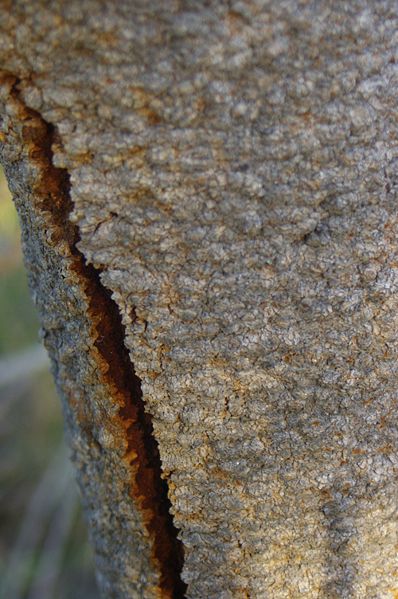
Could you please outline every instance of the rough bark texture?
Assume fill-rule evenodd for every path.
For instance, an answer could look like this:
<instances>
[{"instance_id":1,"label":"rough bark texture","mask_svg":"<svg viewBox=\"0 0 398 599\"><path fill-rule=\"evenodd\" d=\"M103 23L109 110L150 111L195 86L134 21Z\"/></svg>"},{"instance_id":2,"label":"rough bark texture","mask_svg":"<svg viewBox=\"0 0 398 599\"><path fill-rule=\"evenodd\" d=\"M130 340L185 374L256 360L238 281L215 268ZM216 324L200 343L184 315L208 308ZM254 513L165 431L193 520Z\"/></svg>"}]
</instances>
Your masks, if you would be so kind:
<instances>
[{"instance_id":1,"label":"rough bark texture","mask_svg":"<svg viewBox=\"0 0 398 599\"><path fill-rule=\"evenodd\" d=\"M275 598L397 598L397 475L398 233L397 182L397 1L194 0L46 1L1 1L1 155L22 221L26 261L65 410L67 427L97 558L98 577L104 597Z\"/></svg>"}]
</instances>

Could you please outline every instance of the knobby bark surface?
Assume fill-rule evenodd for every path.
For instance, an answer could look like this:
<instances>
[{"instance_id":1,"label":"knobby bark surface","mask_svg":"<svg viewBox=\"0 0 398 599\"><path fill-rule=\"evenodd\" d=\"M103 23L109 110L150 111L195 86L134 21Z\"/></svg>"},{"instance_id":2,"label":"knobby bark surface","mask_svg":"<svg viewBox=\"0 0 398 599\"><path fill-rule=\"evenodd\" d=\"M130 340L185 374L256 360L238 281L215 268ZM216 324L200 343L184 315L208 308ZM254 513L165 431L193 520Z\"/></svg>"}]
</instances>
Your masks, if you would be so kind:
<instances>
[{"instance_id":1,"label":"knobby bark surface","mask_svg":"<svg viewBox=\"0 0 398 599\"><path fill-rule=\"evenodd\" d=\"M96 556L98 579L104 597L127 598L392 598L398 598L397 507L398 206L397 201L397 8L395 0L245 0L121 0L113 3L96 0L0 0L0 153L22 222L25 261L64 408L67 430Z\"/></svg>"}]
</instances>

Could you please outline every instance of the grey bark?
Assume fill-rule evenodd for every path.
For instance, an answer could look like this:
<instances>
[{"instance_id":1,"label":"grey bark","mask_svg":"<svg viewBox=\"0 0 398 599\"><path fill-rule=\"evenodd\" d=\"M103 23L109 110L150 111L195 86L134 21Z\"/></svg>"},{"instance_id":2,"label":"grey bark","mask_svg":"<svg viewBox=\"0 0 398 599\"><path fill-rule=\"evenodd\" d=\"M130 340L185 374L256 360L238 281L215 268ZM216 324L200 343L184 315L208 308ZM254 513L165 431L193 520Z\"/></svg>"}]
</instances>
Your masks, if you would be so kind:
<instances>
[{"instance_id":1,"label":"grey bark","mask_svg":"<svg viewBox=\"0 0 398 599\"><path fill-rule=\"evenodd\" d=\"M275 598L397 598L397 316L398 312L397 191L397 13L396 1L219 0L83 2L1 0L1 155L22 221L25 258L66 416L67 428L97 559L98 578L104 597ZM181 543L170 526L169 509ZM166 485L170 506L161 497ZM162 472L156 465L158 443ZM181 549L184 562L179 582Z\"/></svg>"}]
</instances>

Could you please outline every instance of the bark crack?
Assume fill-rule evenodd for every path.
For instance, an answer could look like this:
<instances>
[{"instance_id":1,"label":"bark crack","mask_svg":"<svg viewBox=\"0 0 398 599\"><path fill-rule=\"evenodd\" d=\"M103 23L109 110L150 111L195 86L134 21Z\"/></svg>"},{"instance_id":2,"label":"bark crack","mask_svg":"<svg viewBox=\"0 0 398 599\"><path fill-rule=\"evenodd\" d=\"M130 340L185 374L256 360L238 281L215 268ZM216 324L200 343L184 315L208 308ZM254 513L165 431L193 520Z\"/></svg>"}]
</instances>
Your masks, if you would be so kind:
<instances>
[{"instance_id":1,"label":"bark crack","mask_svg":"<svg viewBox=\"0 0 398 599\"><path fill-rule=\"evenodd\" d=\"M20 79L8 73L2 73L2 81L9 81L12 97L18 109L18 116L23 122L23 142L29 153L29 158L38 168L37 187L35 191L39 199L38 208L45 212L53 227L51 234L51 243L55 245L67 242L71 267L78 277L88 302L93 334L93 342L99 357L99 367L103 381L120 407L119 416L126 434L127 447L126 458L132 473L131 484L131 495L139 509L152 543L152 558L160 579L158 591L160 597L178 599L185 597L186 586L181 577L183 562L183 546L177 535L170 509L167 481L162 478L161 461L150 415L145 410L140 380L136 374L127 349L124 343L125 331L119 310L108 289L103 286L100 279L101 271L88 264L77 246L80 237L78 227L69 220L73 205L70 192L70 178L67 170L55 166L53 162L53 146L59 142L56 129L37 112L24 104L19 89Z\"/></svg>"}]
</instances>

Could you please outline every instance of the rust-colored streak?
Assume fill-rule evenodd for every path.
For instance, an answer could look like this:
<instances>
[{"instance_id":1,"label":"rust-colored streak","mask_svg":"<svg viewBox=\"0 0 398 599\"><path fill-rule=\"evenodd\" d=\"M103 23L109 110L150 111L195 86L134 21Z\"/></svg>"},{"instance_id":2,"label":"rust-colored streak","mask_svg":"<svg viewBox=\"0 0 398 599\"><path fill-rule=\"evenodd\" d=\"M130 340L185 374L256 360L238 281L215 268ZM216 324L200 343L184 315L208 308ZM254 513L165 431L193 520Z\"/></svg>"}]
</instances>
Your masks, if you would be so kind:
<instances>
[{"instance_id":1,"label":"rust-colored streak","mask_svg":"<svg viewBox=\"0 0 398 599\"><path fill-rule=\"evenodd\" d=\"M18 89L19 80L13 76L2 73L2 79L11 82L11 95L18 110L18 119L23 121L23 140L30 159L38 168L37 184L35 191L39 200L38 206L51 220L51 244L68 243L70 266L78 278L89 304L89 314L92 325L93 354L97 361L104 385L108 387L116 404L120 406L119 415L120 426L126 437L126 456L131 472L131 495L141 513L152 542L152 558L160 580L158 596L167 599L179 599L185 596L186 587L180 576L183 563L183 547L177 536L170 511L167 483L161 477L161 462L157 442L154 436L150 414L145 411L140 380L137 376L124 343L125 332L117 305L112 299L110 293L101 283L99 270L88 264L76 245L79 240L79 229L69 221L69 215L73 207L70 192L69 174L66 170L54 166L52 146L58 142L55 130L52 125L44 121L40 114L24 105Z\"/></svg>"},{"instance_id":2,"label":"rust-colored streak","mask_svg":"<svg viewBox=\"0 0 398 599\"><path fill-rule=\"evenodd\" d=\"M119 414L125 425L128 444L127 452L133 472L132 494L141 510L144 522L153 541L153 556L161 574L160 596L175 599L184 597L185 586L180 577L183 561L182 543L177 539L177 531L173 525L167 491L167 483L161 477L161 464L157 442L154 437L151 416L145 411L141 388L141 383L135 372L124 343L124 329L117 306L106 289L100 284L98 272L92 267L87 267L89 272L92 289L90 296L90 307L98 318L96 326L98 334L95 344L105 362L107 370L103 375L122 405Z\"/></svg>"}]
</instances>

